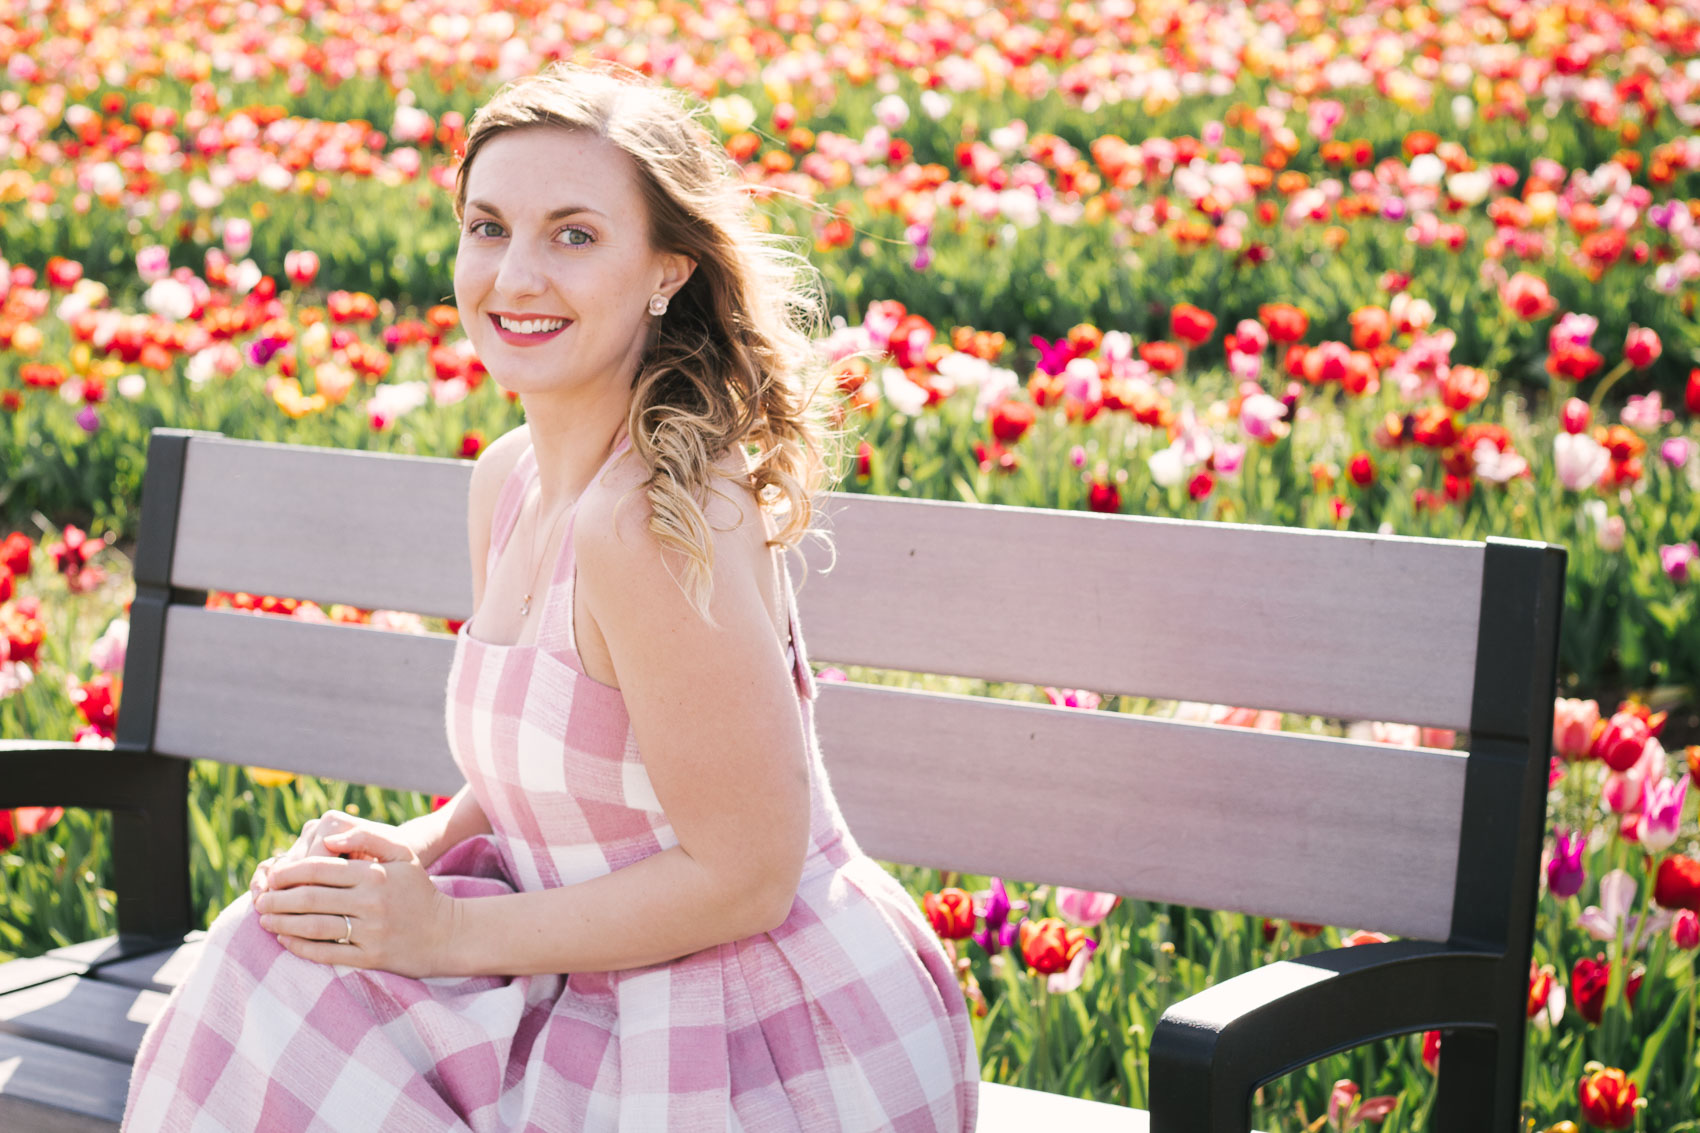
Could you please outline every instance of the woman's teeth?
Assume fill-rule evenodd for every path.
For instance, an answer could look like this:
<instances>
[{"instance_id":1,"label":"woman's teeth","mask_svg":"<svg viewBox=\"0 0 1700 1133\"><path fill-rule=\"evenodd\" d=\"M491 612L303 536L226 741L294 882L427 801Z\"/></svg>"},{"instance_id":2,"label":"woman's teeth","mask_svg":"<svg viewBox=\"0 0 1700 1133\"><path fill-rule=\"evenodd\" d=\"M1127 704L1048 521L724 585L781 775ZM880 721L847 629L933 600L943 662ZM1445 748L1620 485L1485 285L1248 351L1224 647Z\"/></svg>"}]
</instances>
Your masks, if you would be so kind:
<instances>
[{"instance_id":1,"label":"woman's teeth","mask_svg":"<svg viewBox=\"0 0 1700 1133\"><path fill-rule=\"evenodd\" d=\"M549 320L534 320L522 322L517 322L498 316L497 321L502 328L516 333L533 334L549 332L560 329L566 325L567 321L563 319Z\"/></svg>"}]
</instances>

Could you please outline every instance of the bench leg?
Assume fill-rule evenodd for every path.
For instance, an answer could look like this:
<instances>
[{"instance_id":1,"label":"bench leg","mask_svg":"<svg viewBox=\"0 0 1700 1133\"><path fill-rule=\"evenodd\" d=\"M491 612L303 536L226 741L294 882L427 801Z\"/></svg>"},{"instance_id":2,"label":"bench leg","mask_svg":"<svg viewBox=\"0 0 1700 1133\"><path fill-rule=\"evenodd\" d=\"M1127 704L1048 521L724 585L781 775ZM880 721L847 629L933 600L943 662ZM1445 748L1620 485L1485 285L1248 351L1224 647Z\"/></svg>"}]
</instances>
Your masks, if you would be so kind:
<instances>
[{"instance_id":1,"label":"bench leg","mask_svg":"<svg viewBox=\"0 0 1700 1133\"><path fill-rule=\"evenodd\" d=\"M1440 1051L1438 1096L1431 1120L1432 1128L1450 1133L1509 1133L1520 1128L1523 1042L1521 1032L1515 1036L1517 1041L1502 1041L1500 1031L1489 1029L1462 1029L1443 1032Z\"/></svg>"}]
</instances>

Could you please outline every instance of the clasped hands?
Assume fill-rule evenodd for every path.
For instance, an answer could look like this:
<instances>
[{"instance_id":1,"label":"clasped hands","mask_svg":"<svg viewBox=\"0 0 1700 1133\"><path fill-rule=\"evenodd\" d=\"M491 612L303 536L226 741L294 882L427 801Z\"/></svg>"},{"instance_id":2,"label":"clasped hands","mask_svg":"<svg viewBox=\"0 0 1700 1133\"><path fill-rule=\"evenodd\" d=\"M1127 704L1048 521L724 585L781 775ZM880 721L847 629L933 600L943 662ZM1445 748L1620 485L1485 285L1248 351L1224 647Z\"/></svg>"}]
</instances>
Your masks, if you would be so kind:
<instances>
[{"instance_id":1,"label":"clasped hands","mask_svg":"<svg viewBox=\"0 0 1700 1133\"><path fill-rule=\"evenodd\" d=\"M288 951L314 962L388 971L415 978L451 974L442 969L457 922L457 902L439 890L398 828L333 810L307 823L290 850L260 863L249 888L262 928L273 933Z\"/></svg>"}]
</instances>

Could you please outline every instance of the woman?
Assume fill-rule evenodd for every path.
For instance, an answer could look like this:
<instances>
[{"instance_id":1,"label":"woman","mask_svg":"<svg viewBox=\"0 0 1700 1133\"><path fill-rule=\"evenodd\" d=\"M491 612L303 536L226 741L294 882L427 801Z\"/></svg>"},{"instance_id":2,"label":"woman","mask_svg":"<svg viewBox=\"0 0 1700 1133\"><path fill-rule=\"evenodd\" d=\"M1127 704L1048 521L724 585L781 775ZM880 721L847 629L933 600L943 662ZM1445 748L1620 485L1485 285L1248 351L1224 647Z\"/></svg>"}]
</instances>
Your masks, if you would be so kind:
<instances>
[{"instance_id":1,"label":"woman","mask_svg":"<svg viewBox=\"0 0 1700 1133\"><path fill-rule=\"evenodd\" d=\"M528 423L491 444L473 470L469 507L475 615L459 632L446 705L451 748L469 783L441 810L395 828L333 812L314 822L211 926L203 958L146 1035L131 1084L126 1129L972 1130L979 1071L963 998L945 954L908 894L854 844L832 795L813 734L813 684L781 550L801 539L825 476L807 333L819 310L797 284L803 263L760 234L736 168L674 93L604 69L561 65L504 87L473 119L457 184L456 297L465 330L493 379L519 395Z\"/></svg>"}]
</instances>

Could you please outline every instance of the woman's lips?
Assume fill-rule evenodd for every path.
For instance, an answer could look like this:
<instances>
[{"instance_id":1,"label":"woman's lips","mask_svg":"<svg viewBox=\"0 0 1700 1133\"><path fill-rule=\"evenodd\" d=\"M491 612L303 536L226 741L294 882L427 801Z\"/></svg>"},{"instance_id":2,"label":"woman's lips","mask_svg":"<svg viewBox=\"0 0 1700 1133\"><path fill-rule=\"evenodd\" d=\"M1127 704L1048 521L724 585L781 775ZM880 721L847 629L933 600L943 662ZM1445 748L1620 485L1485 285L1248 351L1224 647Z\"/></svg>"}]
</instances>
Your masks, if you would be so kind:
<instances>
[{"instance_id":1,"label":"woman's lips","mask_svg":"<svg viewBox=\"0 0 1700 1133\"><path fill-rule=\"evenodd\" d=\"M502 327L498 319L492 315L490 320L498 336L505 342L516 345L528 346L541 344L551 340L573 324L570 320L556 330L538 334L525 334L514 332Z\"/></svg>"}]
</instances>

